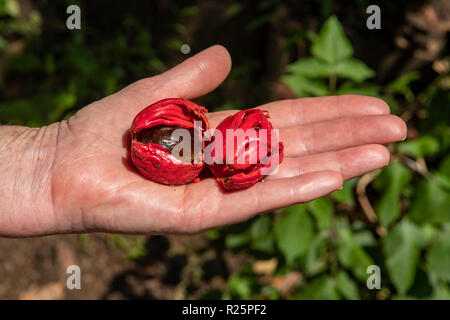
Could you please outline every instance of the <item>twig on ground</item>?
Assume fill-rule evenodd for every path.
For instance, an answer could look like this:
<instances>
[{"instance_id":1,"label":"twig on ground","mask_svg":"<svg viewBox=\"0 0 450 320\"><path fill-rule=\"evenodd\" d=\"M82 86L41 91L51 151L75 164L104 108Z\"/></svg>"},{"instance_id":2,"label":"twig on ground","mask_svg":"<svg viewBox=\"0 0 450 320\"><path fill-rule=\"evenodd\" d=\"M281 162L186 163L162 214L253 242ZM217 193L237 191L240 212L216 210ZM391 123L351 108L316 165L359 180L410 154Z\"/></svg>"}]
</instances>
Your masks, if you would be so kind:
<instances>
[{"instance_id":1,"label":"twig on ground","mask_svg":"<svg viewBox=\"0 0 450 320\"><path fill-rule=\"evenodd\" d=\"M362 176L359 180L357 184L356 189L358 200L362 208L365 215L369 222L377 226L375 231L379 236L383 236L387 233L384 227L378 225L378 221L376 213L371 204L368 198L366 193L366 189L367 185L375 179L382 170L378 169Z\"/></svg>"}]
</instances>

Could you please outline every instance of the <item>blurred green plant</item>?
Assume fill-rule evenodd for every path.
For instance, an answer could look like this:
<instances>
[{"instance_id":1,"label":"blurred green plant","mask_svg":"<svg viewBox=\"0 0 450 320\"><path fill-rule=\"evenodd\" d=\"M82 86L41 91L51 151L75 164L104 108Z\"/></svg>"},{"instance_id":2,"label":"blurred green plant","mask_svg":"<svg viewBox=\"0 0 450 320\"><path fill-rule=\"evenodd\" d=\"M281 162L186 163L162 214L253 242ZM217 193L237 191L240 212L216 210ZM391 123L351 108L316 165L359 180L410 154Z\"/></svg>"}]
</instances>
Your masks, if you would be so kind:
<instances>
[{"instance_id":1,"label":"blurred green plant","mask_svg":"<svg viewBox=\"0 0 450 320\"><path fill-rule=\"evenodd\" d=\"M299 97L314 96L321 96L329 94L344 93L350 90L364 92L365 95L376 88L366 85L360 86L364 81L374 76L375 72L362 62L352 57L353 53L352 45L346 36L339 22L335 16L331 16L325 23L321 31L314 39L311 46L312 57L299 60L288 66L288 70L292 73L282 79ZM338 88L336 87L338 78L347 79ZM328 78L328 86L322 79Z\"/></svg>"},{"instance_id":2,"label":"blurred green plant","mask_svg":"<svg viewBox=\"0 0 450 320\"><path fill-rule=\"evenodd\" d=\"M359 179L347 180L343 189L306 204L300 204L258 217L244 224L220 230L226 246L233 251L245 251L250 253L254 262L277 258L278 264L273 276L287 275L300 271L303 277L295 283L295 290L286 298L297 299L426 298L450 299L450 184L449 176L450 170L448 114L439 105L450 108L450 95L443 79L435 81L423 92L417 96L411 88L411 83L419 79L421 75L415 71L402 75L382 88L367 81L376 73L362 62L353 57L353 48L337 18L332 15L324 24L319 34L312 37L311 57L298 60L288 66L289 75L283 77L282 81L300 97L336 94L364 94L380 97L388 101L393 111L407 111L420 105L428 116L420 122L418 137L414 140L402 142L393 147L392 163L380 171L367 189L377 216L373 224L364 216L364 208L359 207L355 189ZM263 293L262 278L252 269L250 261L241 271L228 279L229 290L224 294L224 298L279 298L283 289L271 287L277 294L269 296ZM381 290L369 290L365 284L368 278L367 267L374 264L381 268ZM435 117L440 111L443 118Z\"/></svg>"},{"instance_id":3,"label":"blurred green plant","mask_svg":"<svg viewBox=\"0 0 450 320\"><path fill-rule=\"evenodd\" d=\"M119 234L115 234L107 237L109 244L115 246L124 252L126 259L134 261L138 260L148 254L147 248L145 246L145 236L137 236L132 238L128 237Z\"/></svg>"},{"instance_id":4,"label":"blurred green plant","mask_svg":"<svg viewBox=\"0 0 450 320\"><path fill-rule=\"evenodd\" d=\"M161 72L166 68L161 56L180 55L181 42L186 38L186 31L180 21L195 13L195 7L179 7L175 5L176 10L166 12L165 24L159 24L158 28L163 29L165 37L164 41L155 41L159 31L153 25L152 12L142 16L113 11L105 15L105 20L110 19L115 23L109 23L106 33L102 21L90 22L89 15L83 16L83 23L89 24L88 28L72 31L66 28L64 14L53 15L47 19L44 10L40 15L37 10L32 10L26 14L17 0L0 0L0 123L34 126L41 126L70 117L80 108L90 103L114 92L137 79ZM67 0L50 5L45 0L41 0L36 4L23 4L33 7L42 7L64 13L68 5L75 3ZM96 9L90 2L74 1L81 7L83 12ZM117 15L121 19L116 23ZM2 42L5 49L2 53Z\"/></svg>"}]
</instances>

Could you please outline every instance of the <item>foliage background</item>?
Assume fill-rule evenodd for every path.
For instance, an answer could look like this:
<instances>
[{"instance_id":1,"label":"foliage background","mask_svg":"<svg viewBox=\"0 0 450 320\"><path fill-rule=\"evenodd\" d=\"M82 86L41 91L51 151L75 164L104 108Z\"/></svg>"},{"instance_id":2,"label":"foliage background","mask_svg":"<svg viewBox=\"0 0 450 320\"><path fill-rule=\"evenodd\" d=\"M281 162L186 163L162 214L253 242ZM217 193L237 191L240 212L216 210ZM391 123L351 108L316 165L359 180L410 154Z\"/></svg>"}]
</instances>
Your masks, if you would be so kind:
<instances>
[{"instance_id":1,"label":"foliage background","mask_svg":"<svg viewBox=\"0 0 450 320\"><path fill-rule=\"evenodd\" d=\"M0 0L0 123L41 126L69 117L82 107L138 79L162 72L209 45L220 43L228 48L233 58L233 68L229 77L216 91L197 100L211 110L252 107L269 101L287 98L352 93L376 96L388 101L392 112L408 122L407 141L388 146L392 153L391 165L347 182L342 190L309 203L286 208L237 225L213 230L195 237L92 235L47 237L32 243L28 240L0 239L0 254L5 255L9 247L16 246L15 255L0 263L0 272L5 275L0 286L0 296L8 298L148 298L327 299L450 299L450 293L450 113L448 32L450 17L450 4L444 0L381 2L382 30L367 30L366 25L368 3L364 0L282 1L274 0L252 1L96 1ZM61 266L76 261L90 276L83 284L90 289L76 293L64 291L60 274ZM82 12L82 30L70 31L66 28L66 7L78 3ZM366 285L368 265L381 267L381 290L369 290ZM184 42L192 48L189 55L182 54L180 48ZM28 279L17 281L22 274L29 275Z\"/></svg>"}]
</instances>

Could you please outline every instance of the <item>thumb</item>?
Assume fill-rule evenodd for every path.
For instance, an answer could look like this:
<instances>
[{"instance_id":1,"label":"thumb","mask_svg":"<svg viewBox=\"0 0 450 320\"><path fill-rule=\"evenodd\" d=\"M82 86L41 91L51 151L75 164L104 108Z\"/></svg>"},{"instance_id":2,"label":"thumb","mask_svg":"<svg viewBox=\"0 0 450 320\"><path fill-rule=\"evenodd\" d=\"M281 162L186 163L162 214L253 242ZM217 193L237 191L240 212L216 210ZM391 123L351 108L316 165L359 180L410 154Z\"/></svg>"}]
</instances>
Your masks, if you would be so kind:
<instances>
[{"instance_id":1,"label":"thumb","mask_svg":"<svg viewBox=\"0 0 450 320\"><path fill-rule=\"evenodd\" d=\"M78 124L83 128L90 127L97 128L96 134L109 139L115 139L114 135L120 136L129 129L132 120L139 111L151 104L165 98L177 98L192 99L205 94L216 88L227 76L231 67L231 59L227 50L223 46L215 45L199 53L164 73L153 77L145 78L133 83L116 93L102 99L84 108L78 112L76 117L70 119L71 126L75 131ZM111 129L107 133L100 129L99 122L103 125L107 123Z\"/></svg>"},{"instance_id":2,"label":"thumb","mask_svg":"<svg viewBox=\"0 0 450 320\"><path fill-rule=\"evenodd\" d=\"M134 101L136 106L139 110L143 107L162 99L171 97L188 99L192 99L208 93L221 84L228 74L231 68L231 58L228 52L223 46L215 45L204 50L171 69L157 76L140 80L130 85L119 92L120 95L132 95L138 101Z\"/></svg>"}]
</instances>

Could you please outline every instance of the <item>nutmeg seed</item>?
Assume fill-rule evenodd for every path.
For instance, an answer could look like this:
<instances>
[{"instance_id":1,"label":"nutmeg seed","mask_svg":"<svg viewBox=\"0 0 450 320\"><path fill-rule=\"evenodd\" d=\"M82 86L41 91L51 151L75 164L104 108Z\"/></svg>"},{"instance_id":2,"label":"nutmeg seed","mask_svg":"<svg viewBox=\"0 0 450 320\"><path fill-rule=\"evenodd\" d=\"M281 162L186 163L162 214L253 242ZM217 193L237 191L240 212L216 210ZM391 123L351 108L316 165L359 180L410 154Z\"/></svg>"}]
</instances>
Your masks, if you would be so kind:
<instances>
[{"instance_id":1,"label":"nutmeg seed","mask_svg":"<svg viewBox=\"0 0 450 320\"><path fill-rule=\"evenodd\" d=\"M188 130L191 138L191 152L190 163L194 162L195 158L194 148L194 144L196 140L200 141L194 133L194 128L189 129L175 126L157 126L150 128L141 130L140 132L136 133L134 140L145 144L152 143L157 144L165 148L168 152L172 153L173 148L175 147L183 141L183 137L177 136L172 133L177 129ZM183 150L181 150L179 154L174 153L174 156L183 161Z\"/></svg>"}]
</instances>

